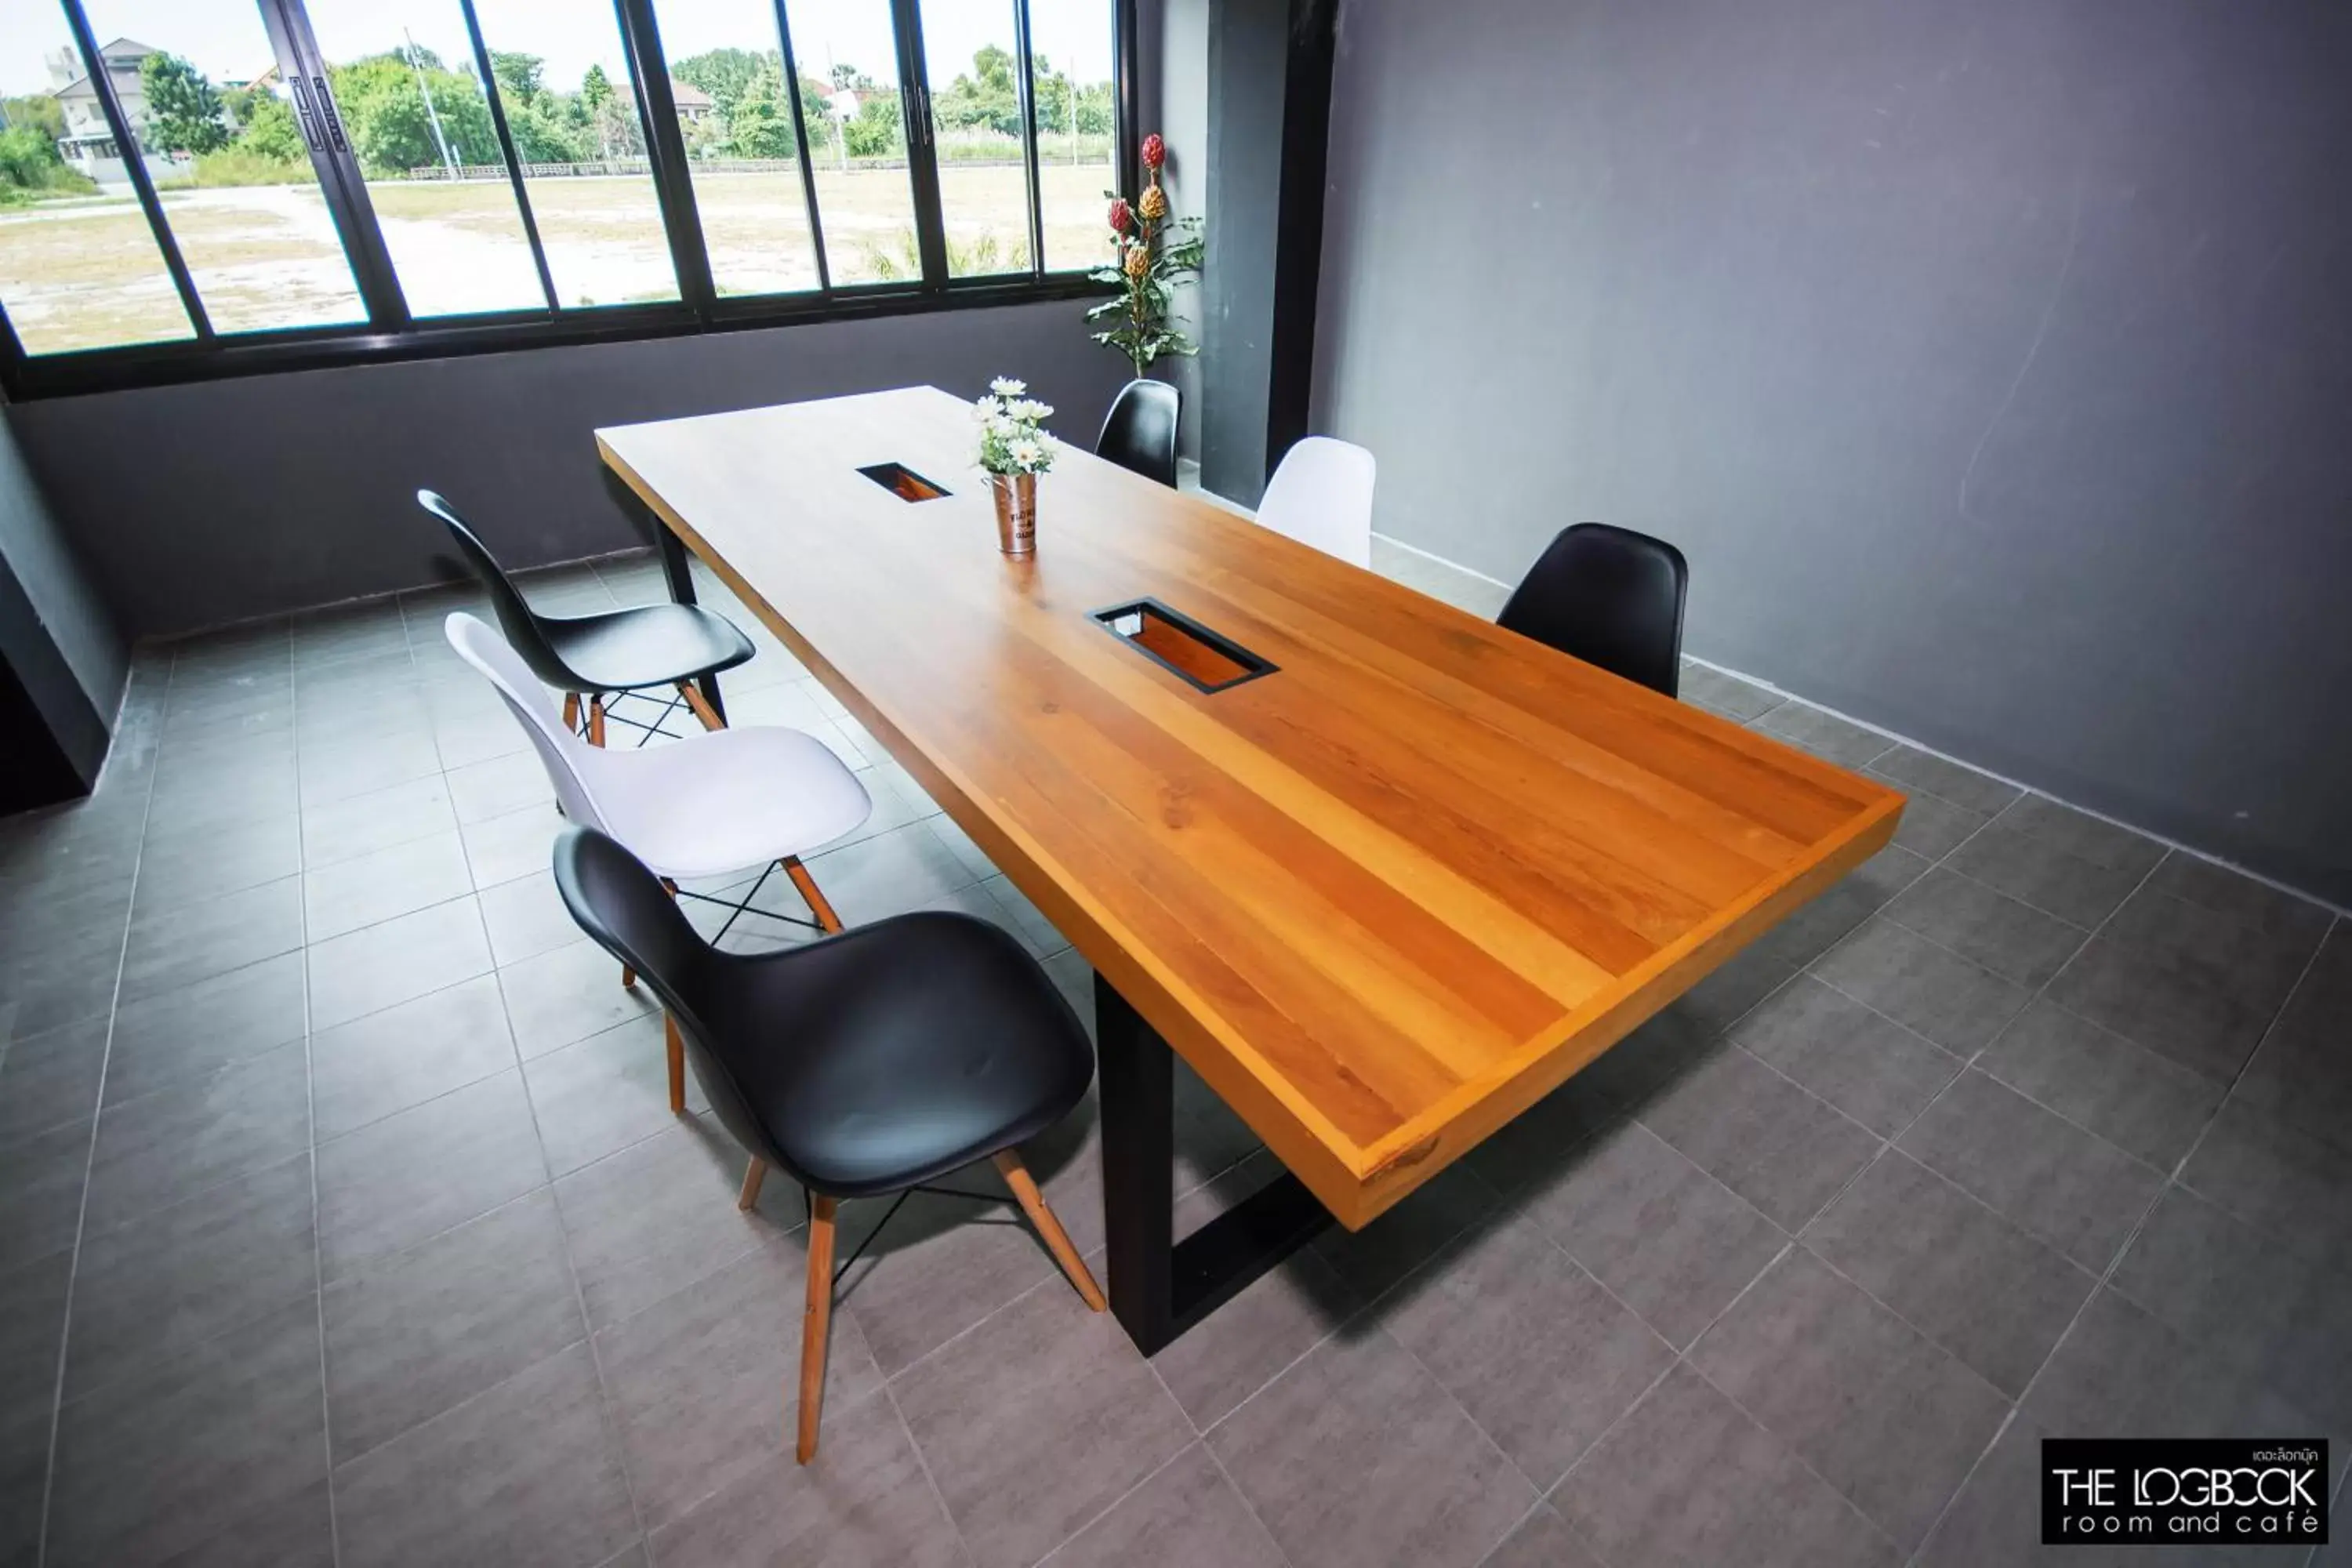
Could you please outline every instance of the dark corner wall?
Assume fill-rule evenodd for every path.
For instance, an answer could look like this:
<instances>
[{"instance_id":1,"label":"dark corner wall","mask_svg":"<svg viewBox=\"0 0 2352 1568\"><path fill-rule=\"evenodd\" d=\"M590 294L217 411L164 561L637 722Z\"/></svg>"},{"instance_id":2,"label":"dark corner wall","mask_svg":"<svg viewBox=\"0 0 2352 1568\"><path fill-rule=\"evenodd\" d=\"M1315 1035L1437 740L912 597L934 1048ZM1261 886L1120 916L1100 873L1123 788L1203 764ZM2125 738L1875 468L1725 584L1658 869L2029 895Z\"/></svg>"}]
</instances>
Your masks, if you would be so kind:
<instances>
[{"instance_id":1,"label":"dark corner wall","mask_svg":"<svg viewBox=\"0 0 2352 1568\"><path fill-rule=\"evenodd\" d=\"M128 645L23 458L14 430L24 410L10 407L0 420L0 812L49 803L83 792L95 783L120 707L129 668Z\"/></svg>"},{"instance_id":2,"label":"dark corner wall","mask_svg":"<svg viewBox=\"0 0 2352 1568\"><path fill-rule=\"evenodd\" d=\"M1346 0L1340 17L1318 354L1318 425L1379 453L1381 531L1497 578L1513 581L1559 526L1596 517L1672 537L1692 561L1689 650L2071 799L2352 904L2352 7L2330 0Z\"/></svg>"},{"instance_id":3,"label":"dark corner wall","mask_svg":"<svg viewBox=\"0 0 2352 1568\"><path fill-rule=\"evenodd\" d=\"M992 375L1020 375L1057 409L1052 428L1087 447L1127 369L1118 354L1087 341L1080 300L246 378L26 404L8 411L28 460L126 634L161 637L425 584L458 572L445 536L412 500L420 486L443 490L512 567L604 554L646 542L604 487L592 432L604 426L925 383L975 397Z\"/></svg>"}]
</instances>

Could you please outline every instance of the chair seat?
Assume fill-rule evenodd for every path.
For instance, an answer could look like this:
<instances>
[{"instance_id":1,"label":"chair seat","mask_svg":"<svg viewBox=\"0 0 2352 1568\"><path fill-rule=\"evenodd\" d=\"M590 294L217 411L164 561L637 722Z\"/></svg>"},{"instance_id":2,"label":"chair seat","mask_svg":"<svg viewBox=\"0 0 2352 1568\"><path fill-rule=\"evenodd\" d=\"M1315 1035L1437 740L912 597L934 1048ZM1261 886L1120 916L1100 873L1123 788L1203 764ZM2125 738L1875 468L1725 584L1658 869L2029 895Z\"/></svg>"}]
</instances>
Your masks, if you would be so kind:
<instances>
[{"instance_id":1,"label":"chair seat","mask_svg":"<svg viewBox=\"0 0 2352 1568\"><path fill-rule=\"evenodd\" d=\"M858 826L870 813L871 800L858 780L822 742L800 731L776 726L752 726L693 735L676 742L614 754L627 766L609 769L597 782L595 805L613 835L657 874L676 879L713 876L814 850Z\"/></svg>"},{"instance_id":2,"label":"chair seat","mask_svg":"<svg viewBox=\"0 0 2352 1568\"><path fill-rule=\"evenodd\" d=\"M755 647L740 629L716 613L691 605L656 604L586 616L540 619L548 642L591 694L665 686L685 679L734 668L753 657Z\"/></svg>"},{"instance_id":3,"label":"chair seat","mask_svg":"<svg viewBox=\"0 0 2352 1568\"><path fill-rule=\"evenodd\" d=\"M738 1089L781 1152L818 1191L839 1197L871 1196L929 1180L1038 1133L1067 1114L1085 1095L1094 1068L1090 1045L1070 1005L1015 938L997 926L956 912L920 912L884 920L796 950L757 957L719 956L706 975L709 1029L728 1043L719 1053L738 1075Z\"/></svg>"}]
</instances>

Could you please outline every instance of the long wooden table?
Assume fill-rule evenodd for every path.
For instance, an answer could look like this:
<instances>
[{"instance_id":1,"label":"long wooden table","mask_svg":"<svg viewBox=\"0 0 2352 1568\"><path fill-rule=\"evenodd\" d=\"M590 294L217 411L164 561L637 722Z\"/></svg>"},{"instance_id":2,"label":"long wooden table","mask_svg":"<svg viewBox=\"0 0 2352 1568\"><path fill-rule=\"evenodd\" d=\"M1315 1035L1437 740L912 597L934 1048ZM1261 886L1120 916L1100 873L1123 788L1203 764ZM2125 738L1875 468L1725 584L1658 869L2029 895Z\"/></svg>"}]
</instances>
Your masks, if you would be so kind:
<instances>
[{"instance_id":1,"label":"long wooden table","mask_svg":"<svg viewBox=\"0 0 2352 1568\"><path fill-rule=\"evenodd\" d=\"M1183 1331L1329 1216L1360 1228L1888 841L1904 799L1883 785L1597 669L1072 448L1039 484L1038 553L1024 561L1001 556L969 406L935 388L912 389L600 430L604 460L684 546L698 554L919 780L1097 969L1111 1299L1147 1352ZM1294 1175L1181 1244L1171 1236L1170 1045L1237 1111ZM1275 665L1263 677L1206 692L1105 628L1095 611L1154 599ZM895 461L952 492L909 503L858 470Z\"/></svg>"}]
</instances>

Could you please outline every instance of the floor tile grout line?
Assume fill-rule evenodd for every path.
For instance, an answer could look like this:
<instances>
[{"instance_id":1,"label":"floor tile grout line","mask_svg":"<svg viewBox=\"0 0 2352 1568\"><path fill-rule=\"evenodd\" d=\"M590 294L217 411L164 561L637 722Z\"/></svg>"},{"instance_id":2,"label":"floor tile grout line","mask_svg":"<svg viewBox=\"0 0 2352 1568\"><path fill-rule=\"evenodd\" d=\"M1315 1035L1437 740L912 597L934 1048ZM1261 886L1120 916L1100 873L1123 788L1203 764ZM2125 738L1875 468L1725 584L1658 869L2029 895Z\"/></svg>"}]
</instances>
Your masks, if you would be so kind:
<instances>
[{"instance_id":1,"label":"floor tile grout line","mask_svg":"<svg viewBox=\"0 0 2352 1568\"><path fill-rule=\"evenodd\" d=\"M980 1560L964 1531L963 1525L948 1503L929 1459L906 1416L888 1378L885 1378L879 1392L887 1402L909 1450L913 1453L935 1503L955 1536L968 1563L977 1563Z\"/></svg>"},{"instance_id":2,"label":"floor tile grout line","mask_svg":"<svg viewBox=\"0 0 2352 1568\"><path fill-rule=\"evenodd\" d=\"M67 1372L70 1356L73 1305L79 1280L83 1236L87 1227L89 1199L104 1114L103 1086L110 1068L129 947L131 910L135 904L140 867L144 858L146 827L152 807L154 772L149 769L144 785L145 798L142 805L139 846L133 853L129 898L125 902L113 988L107 1013L107 1030L99 1071L100 1094L91 1110L89 1148L86 1152L65 1297L61 1313L39 1519L34 1558L37 1568L46 1568L53 1514ZM167 673L163 700L168 711L171 679Z\"/></svg>"},{"instance_id":3,"label":"floor tile grout line","mask_svg":"<svg viewBox=\"0 0 2352 1568\"><path fill-rule=\"evenodd\" d=\"M612 1460L620 1471L636 1539L642 1544L650 1562L652 1552L645 1515L628 1458L615 1402L603 1363L596 1330L579 1276L571 1227L563 1219L560 1199L554 1194L554 1182L536 1101L530 1092L528 1077L523 1071L520 1044L514 1040L510 1013L508 1025L509 1046L516 1059L514 1067L540 1157L544 1189L548 1190L563 1253L566 1273L570 1279L597 1391L601 1431L613 1447ZM476 910L486 950L489 941L487 921L477 900ZM502 1011L508 1006L504 984L494 968L491 973L499 991Z\"/></svg>"},{"instance_id":4,"label":"floor tile grout line","mask_svg":"<svg viewBox=\"0 0 2352 1568\"><path fill-rule=\"evenodd\" d=\"M1228 1488L1240 1501L1268 1543L1272 1545L1279 1560L1289 1568L1296 1568L1295 1559L1265 1521L1256 1505L1239 1485L1206 1435L1202 1434L1195 1439Z\"/></svg>"},{"instance_id":5,"label":"floor tile grout line","mask_svg":"<svg viewBox=\"0 0 2352 1568\"><path fill-rule=\"evenodd\" d=\"M297 913L300 927L301 1038L305 1058L306 1141L310 1172L314 1301L319 1344L320 1438L330 1532L331 1568L340 1568L341 1549L335 1473L322 1232L323 1214L320 1197L317 1126L317 1093L310 958L310 914L307 879L297 889ZM298 876L308 879L309 846L301 824L301 752L299 743L294 752ZM289 701L298 731L300 719L300 685L295 682Z\"/></svg>"},{"instance_id":6,"label":"floor tile grout line","mask_svg":"<svg viewBox=\"0 0 2352 1568\"><path fill-rule=\"evenodd\" d=\"M1984 1453L1989 1453L1993 1443L1998 1441L2000 1433L2006 1430L2016 1412L2021 1408L2024 1395L2031 1389L2032 1379L2029 1379L2025 1388L2014 1399L2011 1399L2006 1391L2002 1390L1992 1384L1967 1363L1958 1357L1936 1336L1928 1334L1894 1307L1883 1300L1876 1295L1856 1282L1852 1280L1825 1259L1820 1258L1818 1253L1803 1242L1802 1237L1805 1231L1824 1214L1830 1211L1868 1172L1885 1160L1888 1151L1897 1149L1898 1141L1909 1131L1927 1111L1949 1091L1952 1086L1959 1081L1972 1067L1974 1063L1992 1043L1997 1042L2002 1033L2005 1033L2009 1024L2005 1023L2001 1031L1995 1035L1993 1041L1989 1041L1985 1047L1981 1047L1976 1051L1964 1058L1960 1057L1958 1053L1948 1051L1945 1054L1957 1059L1958 1063L1957 1069L1935 1095L1929 1098L1903 1127L1892 1135L1881 1141L1879 1147L1874 1152L1871 1158L1864 1163L1848 1179L1841 1187L1838 1193L1834 1194L1822 1205L1809 1216L1804 1224L1792 1230L1782 1233L1790 1237L1787 1244L1745 1288L1711 1321L1707 1326L1693 1338L1688 1346L1677 1352L1677 1363L1688 1362L1690 1349L1694 1349L1704 1341L1707 1333L1711 1332L1716 1324L1720 1322L1754 1287L1767 1274L1776 1268L1789 1254L1790 1250L1798 1248L1804 1250L1807 1256L1822 1263L1823 1267L1828 1268L1841 1279L1845 1279L1864 1296L1864 1298L1888 1312L1914 1332L1919 1334L1923 1341L1958 1365L1967 1371L1988 1387L1992 1388L1994 1393L2007 1402L2008 1411L2003 1420L1997 1427L1991 1438L1988 1440L1985 1449L1979 1455L1977 1462L1972 1464L1945 1500L1944 1507L1939 1510L1935 1520L1931 1521L1927 1530L1922 1535L1918 1546L1914 1548L1912 1555L1916 1556L1916 1552L1923 1550L1928 1542L1932 1541L1936 1529L1939 1527L1943 1518L1949 1509L1952 1503L1965 1489L1968 1479L1974 1475L1975 1470L1981 1462ZM1991 1205L1983 1204L1981 1199L1977 1199L1973 1193L1967 1193L1967 1189L1960 1187L1940 1173L1923 1163L1923 1168L1927 1170L1939 1180L1965 1194L1998 1217L2002 1219L2013 1227L2019 1229L2021 1234L2030 1236L2033 1233L2024 1231L2022 1226L2016 1226L2016 1222L2010 1220L2004 1215L2000 1215L1999 1211L1991 1208ZM1819 1477L1819 1471L1813 1471L1811 1465L1791 1447L1788 1449L1795 1458L1820 1479L1842 1498L1846 1500L1850 1507L1855 1507L1855 1511L1859 1514L1861 1510L1843 1491L1829 1482L1825 1477ZM1932 869L1940 865L1952 855L1957 853L1970 840L1988 826L1992 819L1989 818L1966 838L1947 852L1946 856L1930 862L1927 869ZM1762 1429L1769 1432L1772 1431L1770 1426L1754 1415L1752 1412L1748 1412L1746 1406L1727 1392L1717 1387L1717 1392L1738 1408ZM2110 1260L2110 1274L2129 1245L2129 1237L2119 1247L2114 1258ZM2058 1341L2054 1342L2050 1352L2046 1352L2042 1364L2046 1366L2050 1357L2055 1354L2057 1347L2063 1342L2064 1335L2063 1331ZM2084 1300L2084 1308L2097 1293L2100 1284L2104 1282L2104 1276L2101 1280L2094 1284L2090 1291L2086 1293ZM2051 982L2046 980L2042 987L2036 988L2025 1005L2029 1008ZM1707 1382L1711 1388L1716 1387L1711 1379L1706 1379L1704 1371L1694 1363L1691 1369ZM1866 1521L1882 1535L1886 1535L1885 1531L1878 1527L1875 1521L1870 1520L1867 1515L1863 1515ZM1827 951L1833 951L1854 933L1849 932L1846 937L1842 938L1821 956L1826 956ZM1856 923L1855 931L1859 931L1871 917L1865 916L1863 921ZM2153 876L2156 866L2151 866L2148 871L2142 879L2144 884L2147 876ZM1811 973L1811 963L1798 973ZM2050 1249L2062 1258L2066 1258L2065 1254L2051 1247ZM1776 1439L1781 1441L1784 1447L1788 1447L1786 1439L1779 1437L1779 1434L1774 1432ZM1934 945L1941 947L1942 943L1933 943L1933 939L1922 936L1922 940L1929 941ZM1966 960L1964 956L1955 953L1955 958L1961 958L1963 962L1974 962ZM1654 1130L1650 1130L1653 1136L1660 1136ZM1594 1450L1590 1447L1585 1451L1588 1455ZM2065 1258L2070 1264L2074 1261L2070 1258ZM2050 1246L2047 1242L2042 1242L2046 1248ZM1829 984L1832 983L1822 980L1822 984ZM1872 1012L1876 1013L1878 1009L1869 1008ZM2034 1237L2036 1242L2041 1242L2040 1237ZM1892 1536L1888 1536L1889 1542L1893 1543ZM1633 1118L1638 1121L1638 1113ZM1924 878L1927 872L1923 871L1920 876ZM1571 1465L1570 1474L1576 1467ZM1914 879L1914 885L1920 879ZM2162 864L2161 857L2157 864ZM1583 1462L1580 1456L1578 1464ZM1892 1022L1896 1022L1900 1027L1899 1021L1888 1020ZM2035 1376L2040 1375L2038 1367ZM2137 1235L2136 1226L2133 1235ZM1845 994L1841 988L1840 994ZM2021 1015L2025 1009L2019 1009ZM2081 1129L2087 1133L2088 1129ZM1562 1483L1567 1479L1563 1475ZM1772 1064L1765 1063L1768 1068ZM1838 989L1832 984L1832 989ZM1915 1035L1917 1031L1909 1031ZM1869 1007L1865 1002L1863 1005ZM2151 1200L2151 1209L2153 1205L2153 1200ZM2127 894L2126 902L2129 899ZM1906 1154L1906 1158L1913 1157ZM1813 978L1820 979L1819 975ZM2052 980L2055 979L2054 973ZM2134 892L2137 890L2136 886ZM2117 909L2121 907L2119 902ZM1759 1006L1763 1005L1759 1002ZM2013 1016L2010 1022L2013 1022ZM1646 1131L1646 1123L1643 1123ZM1881 905L1882 910L1885 907ZM1683 1156L1687 1159L1688 1155ZM1874 914L1879 912L1874 910ZM2159 1197L2161 1192L2159 1187Z\"/></svg>"},{"instance_id":7,"label":"floor tile grout line","mask_svg":"<svg viewBox=\"0 0 2352 1568\"><path fill-rule=\"evenodd\" d=\"M2114 1251L2091 1289L2021 1390L2015 1401L2013 1419L2021 1415L2033 1390L2103 1292L2107 1290L2165 1196L2177 1186L2190 1191L2179 1180L2222 1111L2253 1058L2274 1028L2317 960L2319 946L2315 948L2294 983L2281 998L2252 1048L2220 1100L2215 1104L2191 1142L2174 1165L2173 1172L2160 1182L2139 1215ZM2005 1423L1977 1458L1925 1535L1913 1561L1931 1544L1951 1509L2010 1426ZM2153 864L2124 901L2116 906L2117 911L2144 888L2170 856L2167 855ZM2103 921L2099 930L2104 931L2107 921Z\"/></svg>"}]
</instances>

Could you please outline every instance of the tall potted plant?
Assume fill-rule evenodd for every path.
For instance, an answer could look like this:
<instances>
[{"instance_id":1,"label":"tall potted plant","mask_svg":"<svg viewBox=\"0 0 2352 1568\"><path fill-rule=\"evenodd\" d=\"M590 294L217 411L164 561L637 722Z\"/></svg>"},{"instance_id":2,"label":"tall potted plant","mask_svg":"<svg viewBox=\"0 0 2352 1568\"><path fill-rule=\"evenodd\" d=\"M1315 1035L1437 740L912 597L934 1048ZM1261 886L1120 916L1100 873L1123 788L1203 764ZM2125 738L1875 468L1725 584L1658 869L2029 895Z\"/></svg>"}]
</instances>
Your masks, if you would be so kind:
<instances>
[{"instance_id":1,"label":"tall potted plant","mask_svg":"<svg viewBox=\"0 0 2352 1568\"><path fill-rule=\"evenodd\" d=\"M1088 310L1087 321L1108 324L1092 334L1094 341L1118 348L1129 359L1139 378L1162 355L1194 355L1198 346L1174 324L1173 295L1176 286L1199 274L1204 251L1199 217L1174 217L1160 175L1167 155L1163 139L1157 132L1146 138L1140 150L1148 184L1132 203L1113 192L1108 214L1114 259L1090 275L1097 282L1119 285L1121 293Z\"/></svg>"}]
</instances>

